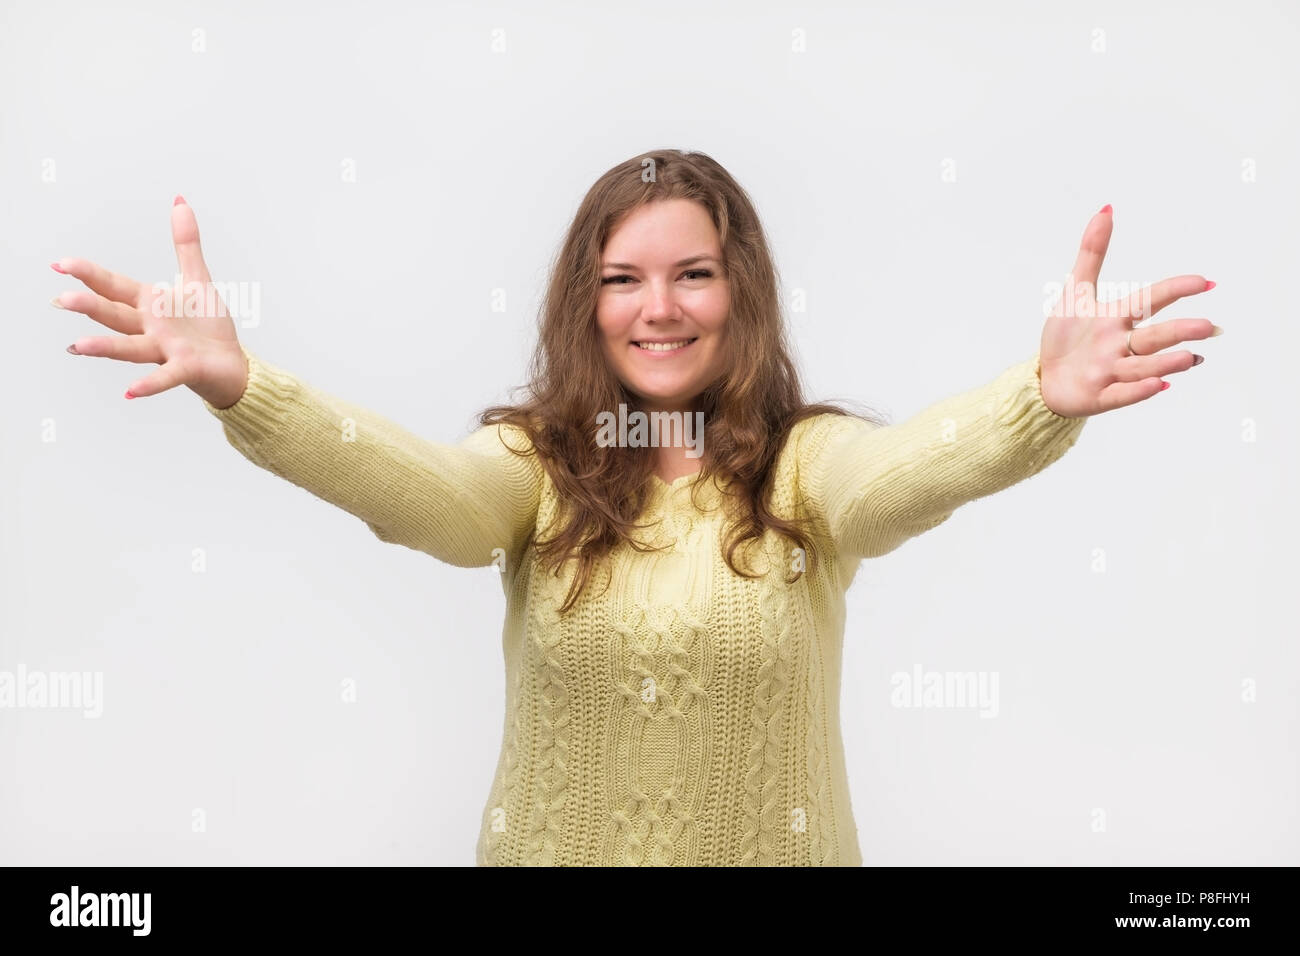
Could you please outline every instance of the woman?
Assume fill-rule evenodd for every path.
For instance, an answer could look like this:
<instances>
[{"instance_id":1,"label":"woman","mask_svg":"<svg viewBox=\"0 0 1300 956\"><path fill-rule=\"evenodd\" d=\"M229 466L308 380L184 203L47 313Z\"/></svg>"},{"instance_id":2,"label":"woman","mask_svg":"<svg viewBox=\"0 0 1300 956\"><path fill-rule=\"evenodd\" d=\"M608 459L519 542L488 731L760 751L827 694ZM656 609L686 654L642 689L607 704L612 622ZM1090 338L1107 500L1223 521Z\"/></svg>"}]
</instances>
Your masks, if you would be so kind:
<instances>
[{"instance_id":1,"label":"woman","mask_svg":"<svg viewBox=\"0 0 1300 956\"><path fill-rule=\"evenodd\" d=\"M55 301L123 334L79 339L70 352L162 366L130 387L128 397L148 396L185 383L223 423L227 439L253 462L362 518L377 536L461 567L499 566L507 598L504 644L508 689L502 749L477 846L479 864L860 865L861 859L849 797L838 715L844 594L859 564L946 520L960 504L993 493L1042 470L1073 445L1088 417L1148 399L1167 385L1160 377L1198 364L1201 356L1161 349L1219 333L1205 318L1176 320L1134 330L1135 321L1213 285L1197 275L1171 278L1099 309L1092 294L1113 225L1109 205L1091 219L1062 302L1045 324L1039 350L984 386L937 403L902 425L884 426L826 405L806 405L784 338L775 269L753 204L728 173L705 154L661 150L622 162L598 179L581 204L552 273L526 402L485 410L478 430L456 446L427 441L358 406L324 393L243 349L220 299L182 320L168 316L168 294L74 258L54 266L89 286ZM596 424L640 412L703 422L695 441L638 442ZM186 286L210 287L193 212L178 196L172 214L174 241Z\"/></svg>"}]
</instances>

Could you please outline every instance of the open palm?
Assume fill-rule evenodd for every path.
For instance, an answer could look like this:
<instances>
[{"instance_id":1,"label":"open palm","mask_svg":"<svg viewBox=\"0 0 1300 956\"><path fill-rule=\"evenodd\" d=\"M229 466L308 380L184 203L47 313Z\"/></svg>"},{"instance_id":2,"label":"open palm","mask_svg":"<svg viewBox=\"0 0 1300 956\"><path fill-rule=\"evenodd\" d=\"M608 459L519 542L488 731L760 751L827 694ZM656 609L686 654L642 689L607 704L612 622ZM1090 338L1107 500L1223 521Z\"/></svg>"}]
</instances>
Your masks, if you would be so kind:
<instances>
[{"instance_id":1,"label":"open palm","mask_svg":"<svg viewBox=\"0 0 1300 956\"><path fill-rule=\"evenodd\" d=\"M1095 290L1114 224L1109 204L1090 220L1062 297L1043 328L1039 355L1041 390L1045 405L1066 418L1091 416L1146 400L1168 386L1160 377L1198 365L1202 358L1187 350L1164 353L1160 351L1184 341L1206 339L1222 331L1207 318L1175 319L1137 329L1133 326L1182 297L1207 291L1215 286L1199 274L1170 277L1115 301L1098 303Z\"/></svg>"},{"instance_id":2,"label":"open palm","mask_svg":"<svg viewBox=\"0 0 1300 956\"><path fill-rule=\"evenodd\" d=\"M172 234L182 282L179 287L165 283L145 284L83 259L67 258L51 265L56 271L78 278L87 288L62 292L51 301L59 308L80 312L120 335L79 337L67 350L75 354L110 358L133 363L156 363L161 367L130 385L126 398L149 396L184 384L217 407L228 407L242 395L248 368L236 336L235 325L214 286L202 255L196 218L191 207L178 195L171 210Z\"/></svg>"}]
</instances>

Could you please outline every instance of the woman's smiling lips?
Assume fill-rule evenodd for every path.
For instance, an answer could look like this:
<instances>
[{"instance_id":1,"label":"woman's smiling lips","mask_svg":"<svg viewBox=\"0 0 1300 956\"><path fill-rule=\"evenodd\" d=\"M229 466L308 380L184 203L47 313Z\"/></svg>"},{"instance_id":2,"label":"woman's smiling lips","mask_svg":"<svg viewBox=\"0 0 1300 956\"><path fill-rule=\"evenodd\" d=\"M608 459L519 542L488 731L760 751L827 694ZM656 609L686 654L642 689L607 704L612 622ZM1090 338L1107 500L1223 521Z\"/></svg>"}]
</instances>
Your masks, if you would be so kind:
<instances>
[{"instance_id":1,"label":"woman's smiling lips","mask_svg":"<svg viewBox=\"0 0 1300 956\"><path fill-rule=\"evenodd\" d=\"M667 339L658 340L650 339L629 342L629 346L642 355L654 359L660 359L677 355L686 351L697 341L699 337L691 338ZM643 347L642 343L653 347L649 348Z\"/></svg>"}]
</instances>

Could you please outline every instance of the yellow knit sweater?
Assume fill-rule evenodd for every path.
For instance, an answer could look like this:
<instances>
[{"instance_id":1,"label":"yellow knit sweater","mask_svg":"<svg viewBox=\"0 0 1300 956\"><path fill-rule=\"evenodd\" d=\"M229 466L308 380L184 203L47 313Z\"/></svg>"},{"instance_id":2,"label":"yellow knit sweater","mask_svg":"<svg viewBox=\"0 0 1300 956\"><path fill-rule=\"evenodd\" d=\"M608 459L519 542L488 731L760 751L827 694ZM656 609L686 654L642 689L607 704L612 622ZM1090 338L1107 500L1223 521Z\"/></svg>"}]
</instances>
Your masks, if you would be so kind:
<instances>
[{"instance_id":1,"label":"yellow knit sweater","mask_svg":"<svg viewBox=\"0 0 1300 956\"><path fill-rule=\"evenodd\" d=\"M657 554L620 546L601 565L572 611L559 614L575 564L561 577L540 573L531 544L535 528L546 530L557 509L556 491L535 457L518 458L502 442L525 448L523 432L508 426L480 428L458 444L430 442L357 405L327 394L246 352L250 375L243 398L226 410L203 403L222 422L227 440L254 463L361 518L377 537L460 567L500 566L507 604L503 643L508 692L501 752L476 846L479 865L862 865L847 780L838 709L846 592L863 558L882 555L947 519L959 505L1017 483L1049 465L1073 445L1087 419L1056 416L1041 400L1037 353L978 388L941 401L902 424L878 427L851 417L823 415L801 421L788 435L776 469L772 507L779 515L803 515L818 542L819 560L810 561L772 533L736 562L763 575L747 580L724 562L722 497L712 481L651 479L643 542L670 546Z\"/></svg>"}]
</instances>

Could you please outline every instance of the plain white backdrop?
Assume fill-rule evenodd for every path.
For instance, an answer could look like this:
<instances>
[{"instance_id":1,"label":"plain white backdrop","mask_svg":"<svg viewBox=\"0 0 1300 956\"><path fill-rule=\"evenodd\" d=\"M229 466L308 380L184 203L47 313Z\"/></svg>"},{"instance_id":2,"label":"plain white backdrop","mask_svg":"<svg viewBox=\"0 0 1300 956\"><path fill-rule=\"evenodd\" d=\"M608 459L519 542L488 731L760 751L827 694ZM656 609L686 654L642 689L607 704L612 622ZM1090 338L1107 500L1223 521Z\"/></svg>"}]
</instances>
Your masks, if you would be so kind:
<instances>
[{"instance_id":1,"label":"plain white backdrop","mask_svg":"<svg viewBox=\"0 0 1300 956\"><path fill-rule=\"evenodd\" d=\"M1193 347L1208 358L1149 401L1094 418L1062 461L862 568L849 594L842 714L853 805L866 864L1298 864L1296 314L1300 9L1289 3L959 3L129 4L3 0L0 10L0 271L6 300L5 373L0 380L0 669L102 673L103 716L50 708L0 708L0 864L470 864L503 730L502 587L494 569L460 570L375 538L362 522L244 460L188 388L128 402L122 392L144 369L65 353L69 341L105 330L46 301L75 283L47 265L77 255L148 282L174 279L168 210L177 192L194 206L214 279L258 284L261 316L240 338L260 357L437 441L463 439L477 412L523 382L547 267L583 193L609 166L656 147L703 150L727 167L753 196L772 241L810 399L853 398L900 422L938 399L981 384L1037 350L1048 287L1065 279L1089 216L1109 201L1116 221L1101 280L1145 285L1171 275L1203 273L1219 287L1154 317L1211 317L1226 333ZM999 713L892 707L891 675L914 669L999 673Z\"/></svg>"}]
</instances>

